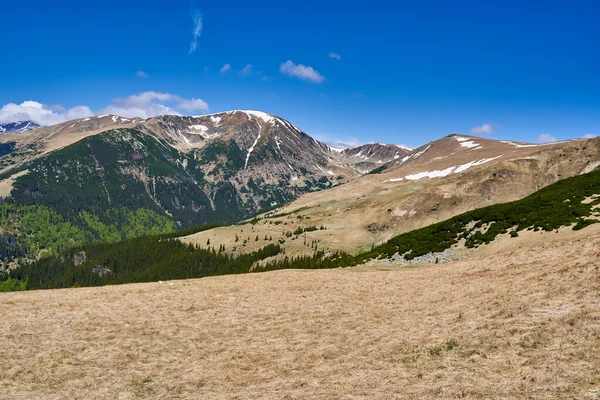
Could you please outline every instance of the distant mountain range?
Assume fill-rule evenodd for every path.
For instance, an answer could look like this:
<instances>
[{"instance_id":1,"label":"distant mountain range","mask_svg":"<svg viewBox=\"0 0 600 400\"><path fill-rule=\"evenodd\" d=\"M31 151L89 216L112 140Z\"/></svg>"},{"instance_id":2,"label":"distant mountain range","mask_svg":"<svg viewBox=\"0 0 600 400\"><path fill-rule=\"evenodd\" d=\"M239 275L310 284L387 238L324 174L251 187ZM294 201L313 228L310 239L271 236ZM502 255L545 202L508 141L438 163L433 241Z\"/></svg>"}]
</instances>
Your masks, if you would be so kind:
<instances>
[{"instance_id":1,"label":"distant mountain range","mask_svg":"<svg viewBox=\"0 0 600 400\"><path fill-rule=\"evenodd\" d=\"M19 121L15 122L0 124L0 134L6 134L24 132L40 128L42 126L32 121Z\"/></svg>"}]
</instances>

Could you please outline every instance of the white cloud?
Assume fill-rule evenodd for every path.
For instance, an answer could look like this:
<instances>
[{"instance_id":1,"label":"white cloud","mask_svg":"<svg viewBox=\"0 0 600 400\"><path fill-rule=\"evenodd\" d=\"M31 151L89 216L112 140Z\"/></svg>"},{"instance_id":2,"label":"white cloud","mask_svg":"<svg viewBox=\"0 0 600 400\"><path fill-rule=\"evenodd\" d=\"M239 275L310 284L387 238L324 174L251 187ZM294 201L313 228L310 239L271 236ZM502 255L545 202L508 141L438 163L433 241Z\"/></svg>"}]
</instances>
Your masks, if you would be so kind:
<instances>
[{"instance_id":1,"label":"white cloud","mask_svg":"<svg viewBox=\"0 0 600 400\"><path fill-rule=\"evenodd\" d=\"M204 100L200 99L192 99L188 100L182 99L176 107L182 110L192 112L200 110L201 111L206 111L210 110L208 105Z\"/></svg>"},{"instance_id":2,"label":"white cloud","mask_svg":"<svg viewBox=\"0 0 600 400\"><path fill-rule=\"evenodd\" d=\"M329 58L336 59L336 60L340 60L342 59L340 55L336 53L330 53L329 56Z\"/></svg>"},{"instance_id":3,"label":"white cloud","mask_svg":"<svg viewBox=\"0 0 600 400\"><path fill-rule=\"evenodd\" d=\"M20 104L10 103L5 105L0 108L0 123L17 122L17 121L30 120L42 125L51 125L63 122L70 119L87 117L95 115L87 106L77 106L67 110L61 106L51 105L53 106L45 105L35 101L25 101Z\"/></svg>"},{"instance_id":4,"label":"white cloud","mask_svg":"<svg viewBox=\"0 0 600 400\"><path fill-rule=\"evenodd\" d=\"M131 118L136 117L148 118L153 116L169 114L174 115L180 115L179 110L188 112L199 111L208 111L209 107L207 103L201 99L185 99L177 95L151 91L129 96L125 98L119 98L113 99L112 104L99 111L100 114L114 114L119 116Z\"/></svg>"},{"instance_id":5,"label":"white cloud","mask_svg":"<svg viewBox=\"0 0 600 400\"><path fill-rule=\"evenodd\" d=\"M169 114L176 115L198 111L209 111L209 105L203 100L198 98L186 99L174 94L149 91L122 98L113 99L111 104L99 110L97 114L112 114L128 118L137 117L147 118L152 116ZM47 105L34 101L26 101L20 104L10 103L0 107L0 123L5 123L30 120L42 125L48 126L75 119L90 117L96 115L88 106L78 106L68 109L58 105Z\"/></svg>"},{"instance_id":6,"label":"white cloud","mask_svg":"<svg viewBox=\"0 0 600 400\"><path fill-rule=\"evenodd\" d=\"M136 72L137 77L142 78L142 79L149 78L149 74L148 74L145 72L140 70Z\"/></svg>"},{"instance_id":7,"label":"white cloud","mask_svg":"<svg viewBox=\"0 0 600 400\"><path fill-rule=\"evenodd\" d=\"M228 63L226 64L221 68L219 72L221 73L221 74L226 72L230 70L231 68L231 64Z\"/></svg>"},{"instance_id":8,"label":"white cloud","mask_svg":"<svg viewBox=\"0 0 600 400\"><path fill-rule=\"evenodd\" d=\"M545 133L541 133L543 134L538 135L536 142L540 144L549 143L558 141L558 138L550 134Z\"/></svg>"},{"instance_id":9,"label":"white cloud","mask_svg":"<svg viewBox=\"0 0 600 400\"><path fill-rule=\"evenodd\" d=\"M318 71L313 68L309 66L305 66L301 64L297 65L290 60L280 65L280 72L284 74L289 76L298 78L302 80L307 81L314 83L322 83L325 79Z\"/></svg>"},{"instance_id":10,"label":"white cloud","mask_svg":"<svg viewBox=\"0 0 600 400\"><path fill-rule=\"evenodd\" d=\"M472 128L470 131L471 134L489 135L494 133L494 127L489 123L484 123L484 124Z\"/></svg>"},{"instance_id":11,"label":"white cloud","mask_svg":"<svg viewBox=\"0 0 600 400\"><path fill-rule=\"evenodd\" d=\"M202 20L202 16L198 10L193 10L192 15L193 22L194 24L193 35L188 54L194 53L197 47L198 41L201 35L203 25Z\"/></svg>"},{"instance_id":12,"label":"white cloud","mask_svg":"<svg viewBox=\"0 0 600 400\"><path fill-rule=\"evenodd\" d=\"M253 74L253 67L251 64L247 64L242 70L238 72L239 75L244 76L248 76Z\"/></svg>"},{"instance_id":13,"label":"white cloud","mask_svg":"<svg viewBox=\"0 0 600 400\"><path fill-rule=\"evenodd\" d=\"M591 133L588 133L583 136L583 138L588 139L597 138L595 137L599 136Z\"/></svg>"},{"instance_id":14,"label":"white cloud","mask_svg":"<svg viewBox=\"0 0 600 400\"><path fill-rule=\"evenodd\" d=\"M63 113L63 115L67 121L70 120L74 119L85 118L93 116L94 114L89 107L85 106L77 106L67 110Z\"/></svg>"}]
</instances>

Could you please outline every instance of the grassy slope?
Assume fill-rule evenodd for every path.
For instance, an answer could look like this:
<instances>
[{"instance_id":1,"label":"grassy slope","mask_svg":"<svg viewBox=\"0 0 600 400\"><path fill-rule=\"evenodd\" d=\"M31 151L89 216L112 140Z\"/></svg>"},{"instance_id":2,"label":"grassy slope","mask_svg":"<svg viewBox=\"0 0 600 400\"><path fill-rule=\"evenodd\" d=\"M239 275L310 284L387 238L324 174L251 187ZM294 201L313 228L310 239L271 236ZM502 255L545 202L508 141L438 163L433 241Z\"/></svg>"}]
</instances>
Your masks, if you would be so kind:
<instances>
[{"instance_id":1,"label":"grassy slope","mask_svg":"<svg viewBox=\"0 0 600 400\"><path fill-rule=\"evenodd\" d=\"M491 242L500 234L512 231L515 236L524 229L551 231L560 227L575 224L574 229L579 229L591 223L598 222L600 198L592 197L600 194L600 170L583 175L566 179L545 188L524 199L515 202L491 206L468 212L437 224L403 234L368 252L353 256L341 253L327 254L319 249L312 255L261 262L261 268L254 270L243 256L238 257L239 263L233 266L220 269L216 264L233 265L226 255L216 252L157 237L140 238L133 242L123 242L110 245L81 247L18 269L12 275L21 280L29 279L28 288L68 287L76 283L80 285L92 285L207 276L222 273L234 273L295 268L320 269L354 266L374 258L387 258L399 253L409 259L432 252L440 252L464 239L468 248ZM101 278L94 274L90 268L95 265L101 265L115 271L113 275ZM75 254L82 251L91 254L86 264L74 266ZM266 253L253 252L249 258L255 262L267 258ZM280 254L280 248L269 243L265 248L274 254ZM140 254L138 249L147 249L147 254Z\"/></svg>"},{"instance_id":2,"label":"grassy slope","mask_svg":"<svg viewBox=\"0 0 600 400\"><path fill-rule=\"evenodd\" d=\"M368 399L412 398L509 399L596 399L600 383L600 299L599 262L600 234L584 235L588 229L566 236L563 242L530 246L521 238L506 240L523 248L431 267L379 271L364 269L305 271L281 271L181 281L90 288L1 294L0 323L0 383L2 398L173 399L275 398L305 399L361 398ZM560 235L535 233L539 237Z\"/></svg>"}]
</instances>

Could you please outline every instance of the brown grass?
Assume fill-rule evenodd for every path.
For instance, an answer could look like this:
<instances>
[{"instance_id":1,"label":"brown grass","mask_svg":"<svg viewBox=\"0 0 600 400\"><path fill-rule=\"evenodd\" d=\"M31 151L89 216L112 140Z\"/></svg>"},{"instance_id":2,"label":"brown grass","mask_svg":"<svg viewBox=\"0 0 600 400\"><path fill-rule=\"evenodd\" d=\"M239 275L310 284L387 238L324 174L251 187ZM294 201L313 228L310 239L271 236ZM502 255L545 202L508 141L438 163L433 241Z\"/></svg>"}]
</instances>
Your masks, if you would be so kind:
<instances>
[{"instance_id":1,"label":"brown grass","mask_svg":"<svg viewBox=\"0 0 600 400\"><path fill-rule=\"evenodd\" d=\"M596 231L590 236L568 237L527 247L521 238L519 246L475 254L471 259L449 264L407 268L379 263L347 270L291 271L209 278L198 280L79 289L0 294L0 399L90 399L178 398L245 399L303 399L476 398L485 399L530 398L599 398L600 389L600 235Z\"/></svg>"}]
</instances>

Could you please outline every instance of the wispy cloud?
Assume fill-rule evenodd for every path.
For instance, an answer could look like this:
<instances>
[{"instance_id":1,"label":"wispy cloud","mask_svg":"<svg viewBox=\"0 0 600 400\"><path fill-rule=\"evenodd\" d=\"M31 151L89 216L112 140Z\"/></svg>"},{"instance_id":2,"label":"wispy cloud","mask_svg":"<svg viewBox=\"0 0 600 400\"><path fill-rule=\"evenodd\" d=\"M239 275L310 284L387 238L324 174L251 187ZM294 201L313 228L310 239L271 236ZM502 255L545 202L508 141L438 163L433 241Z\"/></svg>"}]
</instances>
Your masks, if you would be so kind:
<instances>
[{"instance_id":1,"label":"wispy cloud","mask_svg":"<svg viewBox=\"0 0 600 400\"><path fill-rule=\"evenodd\" d=\"M472 128L470 131L471 134L480 135L489 135L493 134L495 130L493 125L489 123L484 123L484 124Z\"/></svg>"},{"instance_id":2,"label":"wispy cloud","mask_svg":"<svg viewBox=\"0 0 600 400\"><path fill-rule=\"evenodd\" d=\"M0 123L5 123L30 120L41 125L51 125L63 122L72 119L89 117L95 114L86 106L78 106L68 109L58 105L47 105L34 101L25 101L20 104L8 103L0 108Z\"/></svg>"},{"instance_id":3,"label":"wispy cloud","mask_svg":"<svg viewBox=\"0 0 600 400\"><path fill-rule=\"evenodd\" d=\"M223 66L220 70L219 73L223 74L224 73L225 73L230 70L231 70L231 64L228 63L224 65Z\"/></svg>"},{"instance_id":4,"label":"wispy cloud","mask_svg":"<svg viewBox=\"0 0 600 400\"><path fill-rule=\"evenodd\" d=\"M202 15L198 9L194 9L192 12L192 18L194 26L192 40L190 44L189 53L190 55L196 51L198 40L201 36L203 24L202 19Z\"/></svg>"},{"instance_id":5,"label":"wispy cloud","mask_svg":"<svg viewBox=\"0 0 600 400\"><path fill-rule=\"evenodd\" d=\"M591 133L588 133L583 136L583 138L588 139L597 138L595 137L599 136Z\"/></svg>"},{"instance_id":6,"label":"wispy cloud","mask_svg":"<svg viewBox=\"0 0 600 400\"><path fill-rule=\"evenodd\" d=\"M558 141L558 138L550 134L544 133L541 134L537 136L536 142L540 144L549 143Z\"/></svg>"},{"instance_id":7,"label":"wispy cloud","mask_svg":"<svg viewBox=\"0 0 600 400\"><path fill-rule=\"evenodd\" d=\"M251 64L247 64L242 70L238 72L239 75L244 76L248 76L253 74L253 67Z\"/></svg>"},{"instance_id":8,"label":"wispy cloud","mask_svg":"<svg viewBox=\"0 0 600 400\"><path fill-rule=\"evenodd\" d=\"M337 60L341 60L342 58L339 54L335 53L329 53L329 58L335 59Z\"/></svg>"},{"instance_id":9,"label":"wispy cloud","mask_svg":"<svg viewBox=\"0 0 600 400\"><path fill-rule=\"evenodd\" d=\"M141 70L136 72L137 77L140 78L144 79L149 78L149 74Z\"/></svg>"},{"instance_id":10,"label":"wispy cloud","mask_svg":"<svg viewBox=\"0 0 600 400\"><path fill-rule=\"evenodd\" d=\"M280 65L280 72L286 75L300 79L306 81L314 83L321 83L326 79L318 71L311 67L300 64L298 65L294 64L291 59Z\"/></svg>"}]
</instances>

